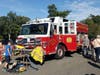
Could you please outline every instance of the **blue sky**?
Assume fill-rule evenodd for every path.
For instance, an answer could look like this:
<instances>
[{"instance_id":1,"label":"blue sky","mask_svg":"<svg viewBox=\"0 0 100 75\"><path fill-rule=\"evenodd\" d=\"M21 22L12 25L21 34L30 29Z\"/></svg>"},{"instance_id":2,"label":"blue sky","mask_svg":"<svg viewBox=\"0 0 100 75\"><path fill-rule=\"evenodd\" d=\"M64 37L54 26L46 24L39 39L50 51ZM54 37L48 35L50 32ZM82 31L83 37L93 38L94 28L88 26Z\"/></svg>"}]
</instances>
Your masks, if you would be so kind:
<instances>
[{"instance_id":1,"label":"blue sky","mask_svg":"<svg viewBox=\"0 0 100 75\"><path fill-rule=\"evenodd\" d=\"M4 16L8 14L7 13L10 11L16 12L17 15L26 16L32 19L37 18L43 18L48 16L48 5L53 4L55 4L58 10L62 11L65 10L69 10L73 11L68 15L70 16L66 17L67 19L79 21L86 18L91 14L96 15L100 15L100 0L0 0L0 16Z\"/></svg>"}]
</instances>

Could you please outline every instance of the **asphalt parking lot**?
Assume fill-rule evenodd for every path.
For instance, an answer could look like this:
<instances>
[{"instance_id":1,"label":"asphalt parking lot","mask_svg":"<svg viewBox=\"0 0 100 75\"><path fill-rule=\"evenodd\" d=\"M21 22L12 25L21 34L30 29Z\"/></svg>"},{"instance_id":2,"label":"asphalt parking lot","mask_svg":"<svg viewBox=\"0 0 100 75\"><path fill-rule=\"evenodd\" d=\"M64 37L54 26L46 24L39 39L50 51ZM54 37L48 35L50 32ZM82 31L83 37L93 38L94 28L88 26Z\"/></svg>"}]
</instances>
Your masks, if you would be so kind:
<instances>
[{"instance_id":1,"label":"asphalt parking lot","mask_svg":"<svg viewBox=\"0 0 100 75\"><path fill-rule=\"evenodd\" d=\"M100 63L96 63L91 60L92 59L85 58L81 55L76 53L72 53L74 54L71 54L71 56L65 56L63 59L57 60L49 56L48 58L47 56L47 59L43 65L37 65L39 68L39 70L37 71L31 68L28 68L27 71L26 71L22 73L17 73L19 74L14 73L2 72L1 67L0 68L0 75L30 75L28 74L33 75L100 75Z\"/></svg>"}]
</instances>

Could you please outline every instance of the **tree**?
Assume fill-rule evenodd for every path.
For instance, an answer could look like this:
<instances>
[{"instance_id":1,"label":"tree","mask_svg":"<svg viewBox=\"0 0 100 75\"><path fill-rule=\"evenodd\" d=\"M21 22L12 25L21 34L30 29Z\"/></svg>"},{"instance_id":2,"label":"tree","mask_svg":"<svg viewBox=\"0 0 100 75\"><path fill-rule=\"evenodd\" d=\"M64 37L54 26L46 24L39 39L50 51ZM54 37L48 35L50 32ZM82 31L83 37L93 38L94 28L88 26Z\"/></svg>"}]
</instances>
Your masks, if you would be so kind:
<instances>
[{"instance_id":1,"label":"tree","mask_svg":"<svg viewBox=\"0 0 100 75\"><path fill-rule=\"evenodd\" d=\"M48 8L49 9L48 12L49 13L48 17L55 17L57 14L57 9L55 5L53 4L51 5L49 5Z\"/></svg>"},{"instance_id":2,"label":"tree","mask_svg":"<svg viewBox=\"0 0 100 75\"><path fill-rule=\"evenodd\" d=\"M55 5L56 4L52 4L48 6L48 13L49 13L48 17L54 17L59 16L64 18L70 14L68 13L72 12L68 10L64 11L58 11Z\"/></svg>"},{"instance_id":3,"label":"tree","mask_svg":"<svg viewBox=\"0 0 100 75\"><path fill-rule=\"evenodd\" d=\"M89 34L90 38L95 37L97 37L95 36L99 34L100 36L100 15L94 16L96 15L90 15L88 18L80 22L86 23L88 25L89 29Z\"/></svg>"},{"instance_id":4,"label":"tree","mask_svg":"<svg viewBox=\"0 0 100 75\"><path fill-rule=\"evenodd\" d=\"M25 23L30 20L28 17L22 16L17 16L15 12L14 14L11 10L7 15L8 16L1 16L0 19L0 35L4 37L4 39L8 39L12 38L10 39L15 40L20 31L20 29L21 25Z\"/></svg>"},{"instance_id":5,"label":"tree","mask_svg":"<svg viewBox=\"0 0 100 75\"><path fill-rule=\"evenodd\" d=\"M9 22L8 21L8 17L6 16L1 16L0 19L0 35L2 35L2 36L7 34L7 31L5 30L8 30L8 26Z\"/></svg>"}]
</instances>

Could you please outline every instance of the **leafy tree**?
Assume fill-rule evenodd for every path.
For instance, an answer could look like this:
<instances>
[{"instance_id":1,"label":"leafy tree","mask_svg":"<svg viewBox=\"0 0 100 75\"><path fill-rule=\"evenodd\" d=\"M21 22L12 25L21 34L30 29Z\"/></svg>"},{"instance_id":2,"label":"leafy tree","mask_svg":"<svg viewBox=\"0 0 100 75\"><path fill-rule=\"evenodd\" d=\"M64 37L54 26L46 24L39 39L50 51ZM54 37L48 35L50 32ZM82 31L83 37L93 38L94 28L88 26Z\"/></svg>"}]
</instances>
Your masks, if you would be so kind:
<instances>
[{"instance_id":1,"label":"leafy tree","mask_svg":"<svg viewBox=\"0 0 100 75\"><path fill-rule=\"evenodd\" d=\"M57 14L57 9L55 5L53 4L51 5L49 5L48 8L49 9L48 12L49 13L48 17L55 17Z\"/></svg>"},{"instance_id":2,"label":"leafy tree","mask_svg":"<svg viewBox=\"0 0 100 75\"><path fill-rule=\"evenodd\" d=\"M91 14L90 16L94 22L95 23L99 25L100 25L100 15L97 15L95 16Z\"/></svg>"},{"instance_id":3,"label":"leafy tree","mask_svg":"<svg viewBox=\"0 0 100 75\"><path fill-rule=\"evenodd\" d=\"M99 34L100 36L100 15L94 16L96 15L90 15L88 18L80 22L82 22L88 24L89 30L89 34L90 38L94 37Z\"/></svg>"},{"instance_id":4,"label":"leafy tree","mask_svg":"<svg viewBox=\"0 0 100 75\"><path fill-rule=\"evenodd\" d=\"M7 39L12 38L10 39L15 40L20 31L20 29L21 25L25 23L30 20L28 17L22 16L17 16L15 12L14 14L11 10L7 15L8 16L1 16L0 19L0 35L4 37L4 39ZM9 38L9 36L10 36L10 37Z\"/></svg>"},{"instance_id":5,"label":"leafy tree","mask_svg":"<svg viewBox=\"0 0 100 75\"><path fill-rule=\"evenodd\" d=\"M58 11L55 5L56 4L52 4L48 6L48 13L49 13L48 17L54 17L59 16L64 18L70 14L68 13L72 12L68 10L64 11Z\"/></svg>"},{"instance_id":6,"label":"leafy tree","mask_svg":"<svg viewBox=\"0 0 100 75\"><path fill-rule=\"evenodd\" d=\"M7 33L7 31L6 31L8 28L8 24L9 24L7 16L1 16L0 19L0 31L1 29L0 34L3 35Z\"/></svg>"}]
</instances>

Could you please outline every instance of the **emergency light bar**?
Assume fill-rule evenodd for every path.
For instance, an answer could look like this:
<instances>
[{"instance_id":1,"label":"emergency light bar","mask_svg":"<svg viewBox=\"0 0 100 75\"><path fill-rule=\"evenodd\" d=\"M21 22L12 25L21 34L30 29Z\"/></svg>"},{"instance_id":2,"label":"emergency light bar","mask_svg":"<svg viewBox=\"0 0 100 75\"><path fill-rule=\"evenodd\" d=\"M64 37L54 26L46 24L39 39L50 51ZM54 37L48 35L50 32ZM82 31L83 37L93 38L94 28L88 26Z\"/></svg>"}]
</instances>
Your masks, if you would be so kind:
<instances>
[{"instance_id":1,"label":"emergency light bar","mask_svg":"<svg viewBox=\"0 0 100 75\"><path fill-rule=\"evenodd\" d=\"M51 22L52 21L48 18L44 18L46 19L38 19L32 20L27 22L27 24L39 23Z\"/></svg>"}]
</instances>

